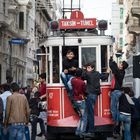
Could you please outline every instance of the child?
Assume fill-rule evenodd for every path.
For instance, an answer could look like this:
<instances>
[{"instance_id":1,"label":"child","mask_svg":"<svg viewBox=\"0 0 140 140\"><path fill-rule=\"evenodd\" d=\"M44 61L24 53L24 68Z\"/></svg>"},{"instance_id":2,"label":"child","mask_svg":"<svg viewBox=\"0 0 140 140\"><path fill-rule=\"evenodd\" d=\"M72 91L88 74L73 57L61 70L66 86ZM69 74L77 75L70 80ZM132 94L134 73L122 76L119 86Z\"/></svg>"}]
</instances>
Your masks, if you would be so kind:
<instances>
[{"instance_id":1,"label":"child","mask_svg":"<svg viewBox=\"0 0 140 140\"><path fill-rule=\"evenodd\" d=\"M131 89L128 87L123 87L123 89L124 93L120 96L119 101L119 117L118 115L119 121L122 121L124 126L124 139L127 140L131 140L131 114L133 113L134 109L134 103L130 96L131 94Z\"/></svg>"},{"instance_id":2,"label":"child","mask_svg":"<svg viewBox=\"0 0 140 140\"><path fill-rule=\"evenodd\" d=\"M47 97L46 84L46 73L41 73L39 76L39 83L40 81L39 87L39 91L40 95L39 95L41 100L44 101L46 101Z\"/></svg>"},{"instance_id":3,"label":"child","mask_svg":"<svg viewBox=\"0 0 140 140\"><path fill-rule=\"evenodd\" d=\"M72 78L71 82L73 90L74 101L75 101L79 108L81 114L80 118L76 131L76 135L79 135L81 138L83 132L84 133L86 131L87 121L86 104L85 103L85 82L81 79L82 73L82 69L78 68L77 67L76 73L76 77Z\"/></svg>"},{"instance_id":4,"label":"child","mask_svg":"<svg viewBox=\"0 0 140 140\"><path fill-rule=\"evenodd\" d=\"M71 80L73 76L74 78L76 68L78 67L78 61L75 59L74 58L75 56L73 51L72 50L68 50L66 54L66 56L63 61L63 72L61 74L61 79L64 84L69 96L70 96L71 99L72 97L72 91Z\"/></svg>"},{"instance_id":5,"label":"child","mask_svg":"<svg viewBox=\"0 0 140 140\"><path fill-rule=\"evenodd\" d=\"M39 92L35 92L34 95L34 97L30 99L29 104L31 110L30 115L31 129L31 140L35 140L36 139L37 131L37 125L38 121L40 123L41 133L42 134L41 137L42 135L46 136L45 133L45 127L44 122L42 118L39 118L39 115L42 110L42 109L39 103L41 102L41 99L39 97Z\"/></svg>"},{"instance_id":6,"label":"child","mask_svg":"<svg viewBox=\"0 0 140 140\"><path fill-rule=\"evenodd\" d=\"M119 133L120 129L120 125L119 127L120 124L118 120L118 113L119 115L118 109L118 105L119 97L120 97L122 93L121 92L122 85L125 73L125 69L128 67L128 63L124 61L122 61L119 65L119 67L115 61L114 62L112 57L110 57L109 64L111 70L113 75L112 78L113 76L112 81L112 91L110 95L111 99L111 108L112 118L114 122L114 130L113 135L116 136L114 137L119 136L120 132Z\"/></svg>"},{"instance_id":7,"label":"child","mask_svg":"<svg viewBox=\"0 0 140 140\"><path fill-rule=\"evenodd\" d=\"M94 137L95 134L93 133L95 132L94 125L94 107L96 102L97 96L101 93L100 86L100 79L104 80L107 79L108 75L108 73L106 74L101 74L97 71L95 71L95 67L94 64L90 63L89 62L86 66L86 71L83 75L84 81L85 79L87 83L86 87L86 91L87 97L86 101L88 121L88 126L87 133L83 135L85 136L89 136Z\"/></svg>"}]
</instances>

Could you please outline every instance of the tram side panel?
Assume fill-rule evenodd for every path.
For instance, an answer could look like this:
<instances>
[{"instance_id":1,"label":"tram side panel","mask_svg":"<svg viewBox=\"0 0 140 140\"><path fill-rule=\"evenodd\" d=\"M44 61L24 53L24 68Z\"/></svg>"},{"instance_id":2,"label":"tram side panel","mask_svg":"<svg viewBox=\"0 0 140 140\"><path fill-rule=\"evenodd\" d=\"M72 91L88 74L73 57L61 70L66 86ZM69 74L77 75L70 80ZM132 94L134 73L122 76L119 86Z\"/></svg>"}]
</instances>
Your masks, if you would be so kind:
<instances>
[{"instance_id":1,"label":"tram side panel","mask_svg":"<svg viewBox=\"0 0 140 140\"><path fill-rule=\"evenodd\" d=\"M62 113L61 112L62 108L61 103L61 88L50 88L46 89L48 90L48 109L47 107L48 111L48 122L52 120L57 120L62 118Z\"/></svg>"},{"instance_id":2,"label":"tram side panel","mask_svg":"<svg viewBox=\"0 0 140 140\"><path fill-rule=\"evenodd\" d=\"M79 118L77 114L74 110L68 96L67 97L67 93L64 87L52 87L48 88L48 124L52 125L51 124L51 122L54 121L54 120L59 122L60 125L61 120L63 122L65 118L65 122L66 122L68 118L69 121L74 121L76 123L78 122ZM96 118L98 117L103 118L107 118L111 120L111 116L110 109L110 87L109 85L107 86L102 86L101 89L102 93L98 97L95 107L95 114ZM67 125L69 125L74 122L67 122ZM97 123L95 118L95 125L98 125L98 121ZM111 123L111 121L110 122L106 121L108 122L106 123ZM58 123L55 124L57 127ZM105 124L105 123L106 122L102 123ZM74 125L77 126L77 124ZM70 118L71 116L71 120ZM99 124L101 124L100 122Z\"/></svg>"}]
</instances>

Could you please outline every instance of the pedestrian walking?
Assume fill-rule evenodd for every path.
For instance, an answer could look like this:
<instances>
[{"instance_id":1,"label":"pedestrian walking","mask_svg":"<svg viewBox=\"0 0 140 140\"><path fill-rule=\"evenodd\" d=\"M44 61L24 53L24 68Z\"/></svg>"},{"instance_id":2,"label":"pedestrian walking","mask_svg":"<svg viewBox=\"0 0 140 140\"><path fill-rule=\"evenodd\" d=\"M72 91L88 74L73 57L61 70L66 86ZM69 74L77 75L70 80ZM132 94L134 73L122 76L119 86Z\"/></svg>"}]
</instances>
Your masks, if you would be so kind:
<instances>
[{"instance_id":1,"label":"pedestrian walking","mask_svg":"<svg viewBox=\"0 0 140 140\"><path fill-rule=\"evenodd\" d=\"M82 137L82 134L86 132L87 120L87 115L86 106L85 99L86 95L85 94L85 90L86 88L85 83L82 79L81 77L82 75L82 69L78 68L77 67L76 72L75 76L77 77L72 78L71 82L73 91L74 101L76 102L78 109L79 107L80 115L80 120L79 120L75 134L81 137Z\"/></svg>"},{"instance_id":2,"label":"pedestrian walking","mask_svg":"<svg viewBox=\"0 0 140 140\"><path fill-rule=\"evenodd\" d=\"M22 140L24 139L25 131L25 126L28 125L29 119L29 113L30 113L29 109L29 105L27 100L25 96L26 95L23 95L19 93L19 89L20 89L18 84L14 82L14 83L11 84L11 89L13 94L7 97L6 109L5 124L6 127L9 127L9 140Z\"/></svg>"},{"instance_id":3,"label":"pedestrian walking","mask_svg":"<svg viewBox=\"0 0 140 140\"><path fill-rule=\"evenodd\" d=\"M3 128L3 102L1 96L0 99L0 140L2 140L2 136Z\"/></svg>"},{"instance_id":4,"label":"pedestrian walking","mask_svg":"<svg viewBox=\"0 0 140 140\"><path fill-rule=\"evenodd\" d=\"M114 61L112 56L111 56L109 61L109 65L112 72L112 77L111 92L110 96L111 98L111 108L112 118L114 122L114 130L113 134L115 137L120 135L120 124L118 120L118 116L119 112L118 109L118 105L119 97L120 97L122 93L121 90L122 86L125 73L125 69L128 67L128 63L125 61L120 62L118 66L117 63Z\"/></svg>"},{"instance_id":5,"label":"pedestrian walking","mask_svg":"<svg viewBox=\"0 0 140 140\"><path fill-rule=\"evenodd\" d=\"M10 84L5 83L4 85L3 83L3 92L0 96L3 102L3 122L5 118L6 109L7 97L13 94L11 92ZM4 139L8 140L9 139L8 136L9 138L8 128L5 128L2 124L2 131L3 129L2 134L2 140L6 140Z\"/></svg>"},{"instance_id":6,"label":"pedestrian walking","mask_svg":"<svg viewBox=\"0 0 140 140\"><path fill-rule=\"evenodd\" d=\"M43 120L44 126L46 122L47 125L47 95L48 97L46 86L46 73L41 73L39 76L39 90L38 88L39 93L39 97L41 100L42 107L44 103L45 108L44 106L44 111L43 108L39 115L39 119L40 118ZM38 135L37 133L37 136L42 137L44 135L41 131ZM40 129L42 126L41 127L42 123L42 122L38 122L40 123Z\"/></svg>"},{"instance_id":7,"label":"pedestrian walking","mask_svg":"<svg viewBox=\"0 0 140 140\"><path fill-rule=\"evenodd\" d=\"M30 115L31 129L31 140L35 140L36 139L37 131L37 123L39 122L41 130L40 135L41 136L45 135L44 136L46 137L45 131L45 127L44 122L42 118L39 118L39 115L42 110L42 107L40 103L41 103L41 99L39 97L39 92L35 92L34 95L34 97L29 100L29 105L31 110Z\"/></svg>"},{"instance_id":8,"label":"pedestrian walking","mask_svg":"<svg viewBox=\"0 0 140 140\"><path fill-rule=\"evenodd\" d=\"M87 133L84 134L84 136L89 136L90 138L90 136L94 137L95 136L94 119L94 109L96 101L98 94L99 96L101 92L100 85L100 79L104 80L108 78L108 73L100 74L97 70L96 72L95 67L93 63L88 63L86 66L86 70L83 74L83 79L86 80L86 92L87 96L86 100L87 114L88 123L87 126L88 126L87 129Z\"/></svg>"}]
</instances>

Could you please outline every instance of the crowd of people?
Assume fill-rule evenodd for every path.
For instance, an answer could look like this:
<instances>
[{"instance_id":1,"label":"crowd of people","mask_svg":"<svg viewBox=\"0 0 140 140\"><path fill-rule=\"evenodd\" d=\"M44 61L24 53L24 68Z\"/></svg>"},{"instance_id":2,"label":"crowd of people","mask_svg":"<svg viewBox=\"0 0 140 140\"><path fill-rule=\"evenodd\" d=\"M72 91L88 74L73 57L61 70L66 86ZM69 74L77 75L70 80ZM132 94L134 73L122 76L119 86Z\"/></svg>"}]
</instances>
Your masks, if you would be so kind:
<instances>
[{"instance_id":1,"label":"crowd of people","mask_svg":"<svg viewBox=\"0 0 140 140\"><path fill-rule=\"evenodd\" d=\"M123 81L125 74L125 69L127 69L128 65L126 61L122 61L119 65L113 60L113 57L110 57L109 63L110 71L99 73L96 69L95 65L91 62L87 63L83 68L78 68L78 63L72 50L68 50L65 57L63 61L63 70L61 74L61 79L65 86L70 100L75 110L78 114L80 118L75 133L77 135L81 138L84 137L95 137L94 114L95 105L97 98L101 93L100 79L103 80L107 80L111 70L112 77L110 99L111 103L110 108L112 116L112 121L114 122L114 126L113 135L115 138L119 136L123 125L123 140L136 140L136 131L134 131L138 121L140 121L140 101L134 97L134 93L131 87L123 87ZM43 119L47 117L46 107L42 106L42 103L47 103L46 77L45 72L39 75L39 84L32 87L28 86L25 88L21 88L18 84L14 82L9 84L9 83L2 84L0 88L0 140L23 140L24 136L28 140L35 140L37 136L43 136L47 138L45 125L46 121ZM41 133L37 134L37 124L39 123ZM31 134L28 127L29 123L31 124Z\"/></svg>"},{"instance_id":2,"label":"crowd of people","mask_svg":"<svg viewBox=\"0 0 140 140\"><path fill-rule=\"evenodd\" d=\"M101 93L100 84L100 79L104 80L108 78L110 72L111 72L111 78L112 76L111 85L111 92L110 97L111 103L110 108L112 116L112 119L114 126L113 134L114 138L115 138L121 135L120 134L122 126L123 126L123 139L121 140L131 140L135 139L136 140L136 129L134 129L138 121L140 121L140 101L136 98L134 97L134 93L131 87L123 87L123 81L125 74L125 69L127 69L128 65L129 64L125 61L120 62L119 65L114 61L112 55L110 58L109 63L110 71L106 72L107 73L99 73L99 72L95 70L95 65L92 63L88 63L82 68L78 68L78 65L73 51L72 50L68 50L66 54L66 56L63 62L63 71L61 74L61 78L66 88L69 97L74 107L75 108L75 107L78 109L75 109L78 113L80 117L80 118L75 134L81 137L94 137L95 135L94 116L94 109L97 97Z\"/></svg>"},{"instance_id":3,"label":"crowd of people","mask_svg":"<svg viewBox=\"0 0 140 140\"><path fill-rule=\"evenodd\" d=\"M46 79L46 75L47 74L43 73L39 75L39 84L31 88L28 85L26 88L22 88L15 82L9 83L5 83L1 85L0 104L0 140L24 140L22 139L31 140L36 140L36 136L42 137L46 138L46 131L45 122L44 118L46 118L46 109L42 104L43 102L47 102ZM37 124L39 123L41 132L37 135ZM30 134L29 123L31 126L31 132Z\"/></svg>"}]
</instances>

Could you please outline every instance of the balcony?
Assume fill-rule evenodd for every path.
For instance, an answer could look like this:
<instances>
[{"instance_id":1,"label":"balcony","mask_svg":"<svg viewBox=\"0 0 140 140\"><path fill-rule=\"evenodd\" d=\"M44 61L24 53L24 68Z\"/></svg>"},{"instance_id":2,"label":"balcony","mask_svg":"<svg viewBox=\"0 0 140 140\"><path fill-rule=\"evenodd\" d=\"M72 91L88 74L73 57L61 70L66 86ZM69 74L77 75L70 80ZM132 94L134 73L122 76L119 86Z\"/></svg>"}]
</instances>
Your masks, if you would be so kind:
<instances>
[{"instance_id":1,"label":"balcony","mask_svg":"<svg viewBox=\"0 0 140 140\"><path fill-rule=\"evenodd\" d=\"M132 16L140 18L140 0L135 0L132 2L131 11Z\"/></svg>"},{"instance_id":2,"label":"balcony","mask_svg":"<svg viewBox=\"0 0 140 140\"><path fill-rule=\"evenodd\" d=\"M54 10L54 1L46 0L48 1L44 0L36 0L36 7L37 11L43 11L49 21L51 21L53 18L54 12L53 8Z\"/></svg>"},{"instance_id":3,"label":"balcony","mask_svg":"<svg viewBox=\"0 0 140 140\"><path fill-rule=\"evenodd\" d=\"M130 15L127 23L127 28L128 32L136 35L140 34L140 26L139 19L135 17L133 17L131 16L130 18Z\"/></svg>"},{"instance_id":4,"label":"balcony","mask_svg":"<svg viewBox=\"0 0 140 140\"><path fill-rule=\"evenodd\" d=\"M128 45L135 46L136 42L136 36L133 34L127 34L126 37L126 44L124 45Z\"/></svg>"},{"instance_id":5,"label":"balcony","mask_svg":"<svg viewBox=\"0 0 140 140\"><path fill-rule=\"evenodd\" d=\"M117 1L119 5L123 5L124 1L125 0L117 0Z\"/></svg>"}]
</instances>

